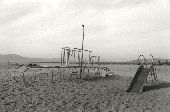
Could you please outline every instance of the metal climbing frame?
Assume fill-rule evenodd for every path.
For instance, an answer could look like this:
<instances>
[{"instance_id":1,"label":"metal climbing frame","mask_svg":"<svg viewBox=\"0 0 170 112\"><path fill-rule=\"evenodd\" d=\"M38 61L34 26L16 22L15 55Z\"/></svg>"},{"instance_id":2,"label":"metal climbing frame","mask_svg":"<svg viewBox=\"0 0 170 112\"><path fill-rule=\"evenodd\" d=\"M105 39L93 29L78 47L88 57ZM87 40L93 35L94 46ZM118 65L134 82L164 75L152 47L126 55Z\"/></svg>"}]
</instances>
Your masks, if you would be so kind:
<instances>
[{"instance_id":1,"label":"metal climbing frame","mask_svg":"<svg viewBox=\"0 0 170 112\"><path fill-rule=\"evenodd\" d=\"M81 50L80 48L73 48L73 49L69 47L63 47L61 50L61 65L59 66L50 67L36 66L34 68L56 68L61 69L59 68L68 69L70 74L74 75L79 73L78 71L80 70L80 79L81 77L81 76L86 68L88 69L88 73L89 71L89 69L93 69L96 70L97 68L97 73L100 73L100 56L94 56L93 57L92 52L93 51L84 49L83 42L84 44L84 25L82 25L83 27L83 35L82 46ZM32 68L34 67L30 67Z\"/></svg>"},{"instance_id":2,"label":"metal climbing frame","mask_svg":"<svg viewBox=\"0 0 170 112\"><path fill-rule=\"evenodd\" d=\"M155 82L159 81L158 80L158 78L156 72L156 64L157 66L155 59L151 53L150 55L152 58L150 69L150 76L153 77L152 82L154 81ZM154 79L154 80L153 81L153 79Z\"/></svg>"},{"instance_id":3,"label":"metal climbing frame","mask_svg":"<svg viewBox=\"0 0 170 112\"><path fill-rule=\"evenodd\" d=\"M140 55L138 58L138 62L140 63L137 63L146 68L150 67L149 68L150 70L149 75L152 79L152 82L157 82L158 80L158 78L156 72L156 63L155 59L152 54L150 54L151 58L151 62L146 62L146 57L145 59L144 55ZM143 57L143 59L139 59L142 57ZM148 82L147 79L146 82ZM151 66L148 66L149 65Z\"/></svg>"}]
</instances>

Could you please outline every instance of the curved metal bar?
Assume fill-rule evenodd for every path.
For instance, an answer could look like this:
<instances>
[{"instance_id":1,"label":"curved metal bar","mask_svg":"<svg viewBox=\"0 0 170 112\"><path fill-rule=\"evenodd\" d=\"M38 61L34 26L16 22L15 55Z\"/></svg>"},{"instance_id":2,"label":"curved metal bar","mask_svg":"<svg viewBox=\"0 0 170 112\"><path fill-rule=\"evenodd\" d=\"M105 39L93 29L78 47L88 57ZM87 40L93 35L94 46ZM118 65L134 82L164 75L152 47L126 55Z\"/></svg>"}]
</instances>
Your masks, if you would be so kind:
<instances>
[{"instance_id":1,"label":"curved metal bar","mask_svg":"<svg viewBox=\"0 0 170 112\"><path fill-rule=\"evenodd\" d=\"M139 64L144 65L145 64L147 68L146 59L144 56L145 55L140 55L138 58L138 60ZM140 61L140 57L143 57L143 61L141 63Z\"/></svg>"},{"instance_id":2,"label":"curved metal bar","mask_svg":"<svg viewBox=\"0 0 170 112\"><path fill-rule=\"evenodd\" d=\"M101 69L105 70L107 72L111 70L107 67L102 67Z\"/></svg>"},{"instance_id":3,"label":"curved metal bar","mask_svg":"<svg viewBox=\"0 0 170 112\"><path fill-rule=\"evenodd\" d=\"M70 49L70 47L64 47L61 49Z\"/></svg>"}]
</instances>

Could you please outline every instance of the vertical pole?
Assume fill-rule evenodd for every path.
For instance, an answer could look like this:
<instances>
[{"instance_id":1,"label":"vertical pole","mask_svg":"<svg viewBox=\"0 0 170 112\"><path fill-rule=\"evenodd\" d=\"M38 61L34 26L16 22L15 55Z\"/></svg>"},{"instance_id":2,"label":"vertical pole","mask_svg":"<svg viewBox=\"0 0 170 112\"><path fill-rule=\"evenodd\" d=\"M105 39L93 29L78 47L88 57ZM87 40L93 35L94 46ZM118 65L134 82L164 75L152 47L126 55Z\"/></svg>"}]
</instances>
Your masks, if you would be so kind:
<instances>
[{"instance_id":1,"label":"vertical pole","mask_svg":"<svg viewBox=\"0 0 170 112\"><path fill-rule=\"evenodd\" d=\"M68 64L68 50L66 48L66 67Z\"/></svg>"},{"instance_id":2,"label":"vertical pole","mask_svg":"<svg viewBox=\"0 0 170 112\"><path fill-rule=\"evenodd\" d=\"M63 50L63 66L65 62L65 47Z\"/></svg>"},{"instance_id":3,"label":"vertical pole","mask_svg":"<svg viewBox=\"0 0 170 112\"><path fill-rule=\"evenodd\" d=\"M73 51L74 55L74 65L76 65L76 60L75 57L76 59L75 51L76 50Z\"/></svg>"},{"instance_id":4,"label":"vertical pole","mask_svg":"<svg viewBox=\"0 0 170 112\"><path fill-rule=\"evenodd\" d=\"M70 53L70 49L68 49L67 52L67 67L69 64L69 59Z\"/></svg>"},{"instance_id":5,"label":"vertical pole","mask_svg":"<svg viewBox=\"0 0 170 112\"><path fill-rule=\"evenodd\" d=\"M98 56L98 65L100 68L100 56Z\"/></svg>"},{"instance_id":6,"label":"vertical pole","mask_svg":"<svg viewBox=\"0 0 170 112\"><path fill-rule=\"evenodd\" d=\"M90 66L91 60L90 52L91 54L92 52L93 51L89 51L89 59L88 66Z\"/></svg>"},{"instance_id":7,"label":"vertical pole","mask_svg":"<svg viewBox=\"0 0 170 112\"><path fill-rule=\"evenodd\" d=\"M67 66L67 50L65 49L64 48L65 52L65 66Z\"/></svg>"},{"instance_id":8,"label":"vertical pole","mask_svg":"<svg viewBox=\"0 0 170 112\"><path fill-rule=\"evenodd\" d=\"M82 47L82 52L81 63L80 76L81 79L82 72L83 68L82 70L83 60L83 50L84 38L84 25L82 25L83 29L83 34Z\"/></svg>"},{"instance_id":9,"label":"vertical pole","mask_svg":"<svg viewBox=\"0 0 170 112\"><path fill-rule=\"evenodd\" d=\"M98 72L100 75L100 56L98 56Z\"/></svg>"},{"instance_id":10,"label":"vertical pole","mask_svg":"<svg viewBox=\"0 0 170 112\"><path fill-rule=\"evenodd\" d=\"M79 53L81 52L78 52L78 63L80 67L80 54Z\"/></svg>"},{"instance_id":11,"label":"vertical pole","mask_svg":"<svg viewBox=\"0 0 170 112\"><path fill-rule=\"evenodd\" d=\"M62 53L62 49L61 52L61 67L63 64Z\"/></svg>"}]
</instances>

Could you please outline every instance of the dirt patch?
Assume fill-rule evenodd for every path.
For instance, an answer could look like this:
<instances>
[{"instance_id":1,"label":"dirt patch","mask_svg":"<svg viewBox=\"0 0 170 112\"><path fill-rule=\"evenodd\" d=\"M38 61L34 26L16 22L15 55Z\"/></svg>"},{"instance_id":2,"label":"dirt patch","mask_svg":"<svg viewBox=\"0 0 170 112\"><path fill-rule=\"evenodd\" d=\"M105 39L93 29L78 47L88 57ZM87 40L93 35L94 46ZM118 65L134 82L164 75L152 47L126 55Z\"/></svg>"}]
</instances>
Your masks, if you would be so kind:
<instances>
[{"instance_id":1,"label":"dirt patch","mask_svg":"<svg viewBox=\"0 0 170 112\"><path fill-rule=\"evenodd\" d=\"M85 80L81 79L72 78L59 79L55 78L52 84L50 74L44 74L37 72L36 79L30 75L26 77L28 84L23 82L21 75L17 75L14 79L9 73L7 78L1 78L0 83L0 108L1 112L139 112L143 111L154 112L158 111L160 112L165 111L170 112L170 92L169 83L160 83L159 88L155 87L146 87L145 92L138 94L125 92L129 85L131 80L131 78L119 76L115 76L104 78L99 77L97 78L93 77ZM158 89L151 89L156 88Z\"/></svg>"}]
</instances>

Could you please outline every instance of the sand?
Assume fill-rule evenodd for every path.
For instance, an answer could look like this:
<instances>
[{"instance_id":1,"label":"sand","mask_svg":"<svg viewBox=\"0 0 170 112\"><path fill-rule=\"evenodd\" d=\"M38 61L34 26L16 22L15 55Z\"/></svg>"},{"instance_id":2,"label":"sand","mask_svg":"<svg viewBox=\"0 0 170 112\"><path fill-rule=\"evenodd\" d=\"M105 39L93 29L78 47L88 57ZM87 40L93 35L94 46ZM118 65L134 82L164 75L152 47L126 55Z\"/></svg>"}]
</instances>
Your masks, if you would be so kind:
<instances>
[{"instance_id":1,"label":"sand","mask_svg":"<svg viewBox=\"0 0 170 112\"><path fill-rule=\"evenodd\" d=\"M159 81L159 83L151 84L146 84L144 88L144 92L138 94L125 92L129 85L131 81L132 77L128 77L115 75L109 77L97 78L90 78L86 79L86 80L67 77L58 77L58 72L54 72L54 78L52 84L51 75L51 71L49 70L46 75L45 73L48 70L34 72L30 70L25 76L26 83L24 83L22 78L22 74L16 71L15 74L11 75L14 72L10 71L6 73L9 73L0 79L0 108L1 112L170 112L170 82ZM36 78L32 76L33 72ZM12 76L16 76L15 78Z\"/></svg>"}]
</instances>

